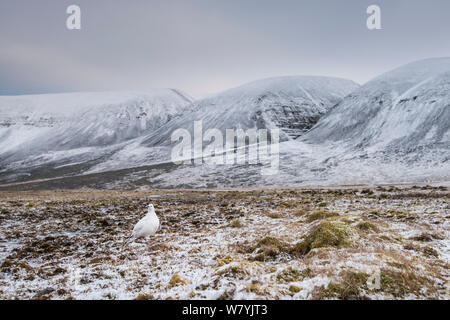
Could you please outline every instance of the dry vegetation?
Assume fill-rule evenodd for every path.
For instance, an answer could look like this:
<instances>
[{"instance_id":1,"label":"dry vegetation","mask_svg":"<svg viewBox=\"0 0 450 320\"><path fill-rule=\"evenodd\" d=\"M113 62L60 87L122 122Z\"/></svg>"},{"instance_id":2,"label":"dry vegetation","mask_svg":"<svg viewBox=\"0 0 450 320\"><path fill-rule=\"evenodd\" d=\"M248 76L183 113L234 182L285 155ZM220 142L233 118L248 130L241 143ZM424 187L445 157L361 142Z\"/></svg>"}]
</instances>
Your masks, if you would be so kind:
<instances>
[{"instance_id":1,"label":"dry vegetation","mask_svg":"<svg viewBox=\"0 0 450 320\"><path fill-rule=\"evenodd\" d=\"M108 191L0 192L0 299L196 299L409 299L449 299L449 242L450 194L445 187L415 186L411 187L383 187L364 189L294 189L207 191ZM163 227L156 236L129 245L124 241L145 210L149 202L154 203ZM378 286L370 286L375 274L379 280Z\"/></svg>"}]
</instances>

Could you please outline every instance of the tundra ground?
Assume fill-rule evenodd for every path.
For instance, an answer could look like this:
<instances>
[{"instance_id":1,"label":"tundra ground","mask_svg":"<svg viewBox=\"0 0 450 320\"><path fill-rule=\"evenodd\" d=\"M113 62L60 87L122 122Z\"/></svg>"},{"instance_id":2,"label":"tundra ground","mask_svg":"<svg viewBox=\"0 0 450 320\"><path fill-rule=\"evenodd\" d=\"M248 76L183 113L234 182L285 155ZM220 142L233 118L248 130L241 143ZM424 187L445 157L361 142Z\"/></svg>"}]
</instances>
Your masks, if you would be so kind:
<instances>
[{"instance_id":1,"label":"tundra ground","mask_svg":"<svg viewBox=\"0 0 450 320\"><path fill-rule=\"evenodd\" d=\"M445 186L383 186L370 188L351 188L236 190L103 191L0 192L0 299L449 299L450 215L450 193ZM161 221L161 229L155 236L132 243L125 242L134 225L145 213L148 203L153 203Z\"/></svg>"}]
</instances>

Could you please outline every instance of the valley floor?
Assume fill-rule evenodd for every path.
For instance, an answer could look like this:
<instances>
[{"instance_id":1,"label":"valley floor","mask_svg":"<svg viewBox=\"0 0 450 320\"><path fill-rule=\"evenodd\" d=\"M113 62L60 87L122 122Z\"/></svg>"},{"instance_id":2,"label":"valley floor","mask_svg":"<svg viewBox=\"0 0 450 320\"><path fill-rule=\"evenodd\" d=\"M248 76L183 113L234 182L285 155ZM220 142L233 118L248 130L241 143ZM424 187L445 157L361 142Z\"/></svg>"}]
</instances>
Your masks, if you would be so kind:
<instances>
[{"instance_id":1,"label":"valley floor","mask_svg":"<svg viewBox=\"0 0 450 320\"><path fill-rule=\"evenodd\" d=\"M316 188L189 191L185 190L145 191L72 191L0 192L0 299L430 299L449 299L450 217L450 193L445 186L384 186L378 187ZM124 242L136 222L144 215L148 203L153 203L162 222L161 230L153 237L133 243Z\"/></svg>"}]
</instances>

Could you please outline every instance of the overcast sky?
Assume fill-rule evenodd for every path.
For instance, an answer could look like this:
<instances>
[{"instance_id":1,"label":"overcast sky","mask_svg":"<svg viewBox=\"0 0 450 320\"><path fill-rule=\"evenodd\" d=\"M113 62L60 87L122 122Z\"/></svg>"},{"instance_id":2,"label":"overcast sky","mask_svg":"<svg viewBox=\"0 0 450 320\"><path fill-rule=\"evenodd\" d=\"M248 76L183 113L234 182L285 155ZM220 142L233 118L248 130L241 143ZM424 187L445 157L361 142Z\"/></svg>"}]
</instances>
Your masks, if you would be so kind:
<instances>
[{"instance_id":1,"label":"overcast sky","mask_svg":"<svg viewBox=\"0 0 450 320\"><path fill-rule=\"evenodd\" d=\"M216 92L254 80L269 77L287 75L325 75L347 78L362 83L379 74L406 63L425 58L450 55L450 0L371 0L113 0L38 0L0 0L0 95L77 91L129 90L144 91L149 88L169 87L181 89L195 96ZM82 12L82 31L70 31L66 29L66 7L72 4L80 5ZM380 5L382 12L382 30L369 31L366 26L366 8L372 4Z\"/></svg>"}]
</instances>

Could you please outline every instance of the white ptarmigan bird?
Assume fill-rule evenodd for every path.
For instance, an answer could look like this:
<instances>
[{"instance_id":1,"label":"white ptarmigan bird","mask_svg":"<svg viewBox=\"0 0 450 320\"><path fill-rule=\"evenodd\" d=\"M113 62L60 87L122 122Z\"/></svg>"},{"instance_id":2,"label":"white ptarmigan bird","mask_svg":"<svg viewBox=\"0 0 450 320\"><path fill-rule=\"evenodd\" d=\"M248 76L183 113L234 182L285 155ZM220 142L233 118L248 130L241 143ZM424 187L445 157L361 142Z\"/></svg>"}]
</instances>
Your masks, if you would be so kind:
<instances>
[{"instance_id":1,"label":"white ptarmigan bird","mask_svg":"<svg viewBox=\"0 0 450 320\"><path fill-rule=\"evenodd\" d=\"M132 235L129 237L130 241L133 241L140 238L144 238L151 235L155 234L158 230L160 226L160 222L155 212L153 204L149 204L148 208L148 212L146 216L139 221L135 226L133 230Z\"/></svg>"}]
</instances>

